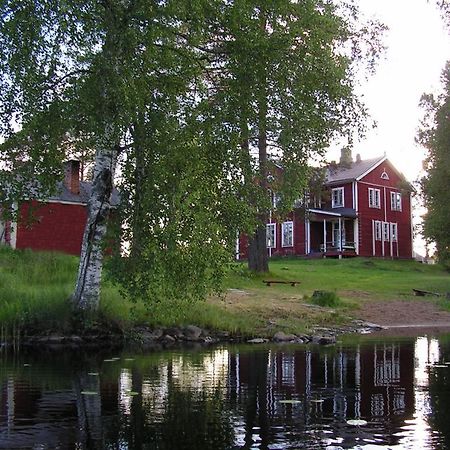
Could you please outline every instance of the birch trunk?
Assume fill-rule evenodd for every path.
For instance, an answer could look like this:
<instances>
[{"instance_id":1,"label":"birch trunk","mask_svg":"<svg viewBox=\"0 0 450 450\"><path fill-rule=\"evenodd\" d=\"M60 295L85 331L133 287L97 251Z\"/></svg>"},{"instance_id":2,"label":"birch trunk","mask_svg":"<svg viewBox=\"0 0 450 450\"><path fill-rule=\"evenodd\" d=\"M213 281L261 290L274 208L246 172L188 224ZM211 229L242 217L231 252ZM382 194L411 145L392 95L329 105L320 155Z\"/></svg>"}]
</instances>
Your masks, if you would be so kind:
<instances>
[{"instance_id":1,"label":"birch trunk","mask_svg":"<svg viewBox=\"0 0 450 450\"><path fill-rule=\"evenodd\" d=\"M110 208L110 200L113 187L113 180L117 156L117 152L112 145L110 148L97 150L94 169L94 176L92 189L88 207L88 216L83 238L78 274L74 293L72 297L73 306L76 311L83 312L95 311L98 307L99 303L101 277L102 273L103 251L102 243L107 231L107 224Z\"/></svg>"}]
</instances>

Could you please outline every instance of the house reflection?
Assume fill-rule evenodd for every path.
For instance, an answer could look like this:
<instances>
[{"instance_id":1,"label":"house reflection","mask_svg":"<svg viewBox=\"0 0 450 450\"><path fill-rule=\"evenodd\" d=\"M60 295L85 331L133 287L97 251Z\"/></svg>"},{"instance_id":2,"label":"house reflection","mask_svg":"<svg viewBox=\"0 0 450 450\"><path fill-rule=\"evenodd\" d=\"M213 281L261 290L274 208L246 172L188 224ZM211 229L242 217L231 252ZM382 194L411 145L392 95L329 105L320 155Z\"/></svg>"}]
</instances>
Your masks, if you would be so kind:
<instances>
[{"instance_id":1,"label":"house reflection","mask_svg":"<svg viewBox=\"0 0 450 450\"><path fill-rule=\"evenodd\" d=\"M355 447L362 440L367 443L428 449L440 447L435 442L450 442L446 425L450 409L450 368L439 369L436 363L450 357L436 339L420 338L414 340L376 343L370 342L355 346L313 347L306 346L254 348L243 347L210 349L196 352L174 352L137 356L132 363L124 359L107 363L96 361L98 374L92 373L92 361L82 367L63 366L54 358L26 369L2 359L0 366L0 448L24 448L38 444L47 447L78 448L140 448L151 442L154 448L198 449L279 448L294 447L307 448L332 446ZM348 419L364 419L369 424L360 428L347 425ZM55 371L52 380L48 382L50 371ZM99 395L85 395L91 391Z\"/></svg>"}]
</instances>

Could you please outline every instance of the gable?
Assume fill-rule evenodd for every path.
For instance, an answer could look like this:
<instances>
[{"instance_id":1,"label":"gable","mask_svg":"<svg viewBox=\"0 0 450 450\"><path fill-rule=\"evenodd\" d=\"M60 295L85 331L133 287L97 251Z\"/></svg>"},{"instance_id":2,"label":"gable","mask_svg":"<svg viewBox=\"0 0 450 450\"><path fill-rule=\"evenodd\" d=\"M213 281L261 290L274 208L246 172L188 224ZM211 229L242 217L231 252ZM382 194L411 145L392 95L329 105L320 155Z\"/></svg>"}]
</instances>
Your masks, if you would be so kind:
<instances>
[{"instance_id":1,"label":"gable","mask_svg":"<svg viewBox=\"0 0 450 450\"><path fill-rule=\"evenodd\" d=\"M363 182L368 183L375 185L394 187L397 188L401 184L406 182L405 178L393 165L387 158L382 160L376 165L360 177L358 180Z\"/></svg>"}]
</instances>

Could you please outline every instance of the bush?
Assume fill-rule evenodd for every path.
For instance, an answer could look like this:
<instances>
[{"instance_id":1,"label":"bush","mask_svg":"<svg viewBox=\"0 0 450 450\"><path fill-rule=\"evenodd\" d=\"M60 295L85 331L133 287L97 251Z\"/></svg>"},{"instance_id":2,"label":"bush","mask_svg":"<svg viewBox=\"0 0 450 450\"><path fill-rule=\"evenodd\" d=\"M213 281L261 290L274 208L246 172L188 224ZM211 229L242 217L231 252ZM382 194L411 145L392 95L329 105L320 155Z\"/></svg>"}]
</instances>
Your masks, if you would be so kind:
<instances>
[{"instance_id":1,"label":"bush","mask_svg":"<svg viewBox=\"0 0 450 450\"><path fill-rule=\"evenodd\" d=\"M313 294L311 299L312 303L316 304L316 305L324 307L333 307L338 306L341 302L340 298L336 294L335 292L327 291L316 290Z\"/></svg>"}]
</instances>

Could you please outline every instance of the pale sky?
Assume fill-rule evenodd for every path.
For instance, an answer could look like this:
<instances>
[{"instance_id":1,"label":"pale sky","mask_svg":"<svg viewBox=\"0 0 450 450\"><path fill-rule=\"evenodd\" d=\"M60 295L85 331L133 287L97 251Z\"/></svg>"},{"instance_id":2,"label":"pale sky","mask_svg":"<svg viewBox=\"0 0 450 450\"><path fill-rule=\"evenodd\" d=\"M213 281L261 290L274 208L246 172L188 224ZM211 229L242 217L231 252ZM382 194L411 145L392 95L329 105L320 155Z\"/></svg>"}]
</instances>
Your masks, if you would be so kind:
<instances>
[{"instance_id":1,"label":"pale sky","mask_svg":"<svg viewBox=\"0 0 450 450\"><path fill-rule=\"evenodd\" d=\"M433 0L358 0L359 8L368 17L375 17L388 26L384 41L387 50L379 62L375 75L362 85L361 91L372 118L379 124L376 129L368 133L367 137L354 145L353 154L360 153L363 159L379 156L386 152L387 156L409 181L417 179L425 153L414 141L422 113L418 105L422 93L436 92L440 85L440 75L445 65L446 60L450 58L450 35ZM332 150L328 156L330 160L339 160L339 150Z\"/></svg>"}]
</instances>

